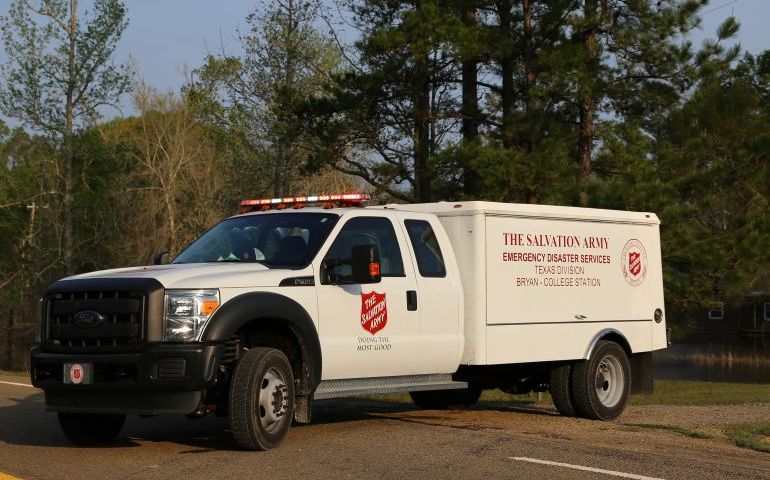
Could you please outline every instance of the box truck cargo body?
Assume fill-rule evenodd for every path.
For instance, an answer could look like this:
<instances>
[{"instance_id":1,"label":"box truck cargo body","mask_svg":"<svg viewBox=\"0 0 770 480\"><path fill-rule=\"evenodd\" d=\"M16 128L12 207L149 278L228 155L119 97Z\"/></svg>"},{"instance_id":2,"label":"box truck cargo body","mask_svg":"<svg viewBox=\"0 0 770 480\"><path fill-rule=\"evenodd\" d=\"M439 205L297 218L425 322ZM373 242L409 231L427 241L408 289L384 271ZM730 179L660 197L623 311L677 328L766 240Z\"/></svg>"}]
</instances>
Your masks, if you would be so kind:
<instances>
[{"instance_id":1,"label":"box truck cargo body","mask_svg":"<svg viewBox=\"0 0 770 480\"><path fill-rule=\"evenodd\" d=\"M666 328L662 313L658 313L659 322L655 321L655 311L664 307L659 227L659 220L655 214L580 208L483 202L440 203L398 206L393 208L435 213L447 233L459 268L464 296L465 346L461 363L472 365L523 363L587 359L595 338L614 331L626 339L632 352L645 352L667 347Z\"/></svg>"}]
</instances>

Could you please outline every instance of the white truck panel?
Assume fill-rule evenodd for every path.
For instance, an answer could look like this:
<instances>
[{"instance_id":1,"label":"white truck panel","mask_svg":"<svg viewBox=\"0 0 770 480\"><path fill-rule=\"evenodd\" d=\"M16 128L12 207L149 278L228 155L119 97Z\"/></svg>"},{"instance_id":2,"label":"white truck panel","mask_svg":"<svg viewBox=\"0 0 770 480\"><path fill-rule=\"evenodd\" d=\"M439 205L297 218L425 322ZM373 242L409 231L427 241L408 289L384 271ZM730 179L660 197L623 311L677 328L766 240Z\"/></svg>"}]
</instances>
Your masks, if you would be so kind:
<instances>
[{"instance_id":1,"label":"white truck panel","mask_svg":"<svg viewBox=\"0 0 770 480\"><path fill-rule=\"evenodd\" d=\"M486 215L486 280L487 324L516 324L652 320L654 309L663 307L662 292L655 290L661 283L660 272L649 268L653 251L659 254L658 233L657 224L635 225L605 222L581 222L569 220L535 219ZM629 256L640 254L638 266L641 270L635 278L629 270ZM631 253L630 248L640 249Z\"/></svg>"},{"instance_id":2,"label":"white truck panel","mask_svg":"<svg viewBox=\"0 0 770 480\"><path fill-rule=\"evenodd\" d=\"M453 216L441 217L440 220L450 240L454 257L457 263L464 294L464 328L465 346L461 360L461 364L486 364L486 344L487 340L485 332L478 328L478 319L486 318L486 299L481 297L476 293L479 289L483 289L486 281L484 269L478 267L485 264L485 256L484 245L476 245L475 239L482 235L484 231L484 218L480 215L474 216Z\"/></svg>"},{"instance_id":3,"label":"white truck panel","mask_svg":"<svg viewBox=\"0 0 770 480\"><path fill-rule=\"evenodd\" d=\"M633 352L646 352L652 349L650 338L650 321L618 324L618 322L584 323L555 323L532 325L491 325L486 328L487 344L487 355L485 364L525 363L568 360L576 360L586 358L588 348L600 332L616 331L621 333L628 341Z\"/></svg>"},{"instance_id":4,"label":"white truck panel","mask_svg":"<svg viewBox=\"0 0 770 480\"><path fill-rule=\"evenodd\" d=\"M442 203L390 206L390 208L436 213L446 230L457 258L465 299L465 351L462 358L463 363L477 365L584 359L594 339L603 332L614 331L625 337L634 353L663 348L667 346L665 320L657 324L653 319L655 309L664 309L658 219L654 214L565 207L474 202Z\"/></svg>"}]
</instances>

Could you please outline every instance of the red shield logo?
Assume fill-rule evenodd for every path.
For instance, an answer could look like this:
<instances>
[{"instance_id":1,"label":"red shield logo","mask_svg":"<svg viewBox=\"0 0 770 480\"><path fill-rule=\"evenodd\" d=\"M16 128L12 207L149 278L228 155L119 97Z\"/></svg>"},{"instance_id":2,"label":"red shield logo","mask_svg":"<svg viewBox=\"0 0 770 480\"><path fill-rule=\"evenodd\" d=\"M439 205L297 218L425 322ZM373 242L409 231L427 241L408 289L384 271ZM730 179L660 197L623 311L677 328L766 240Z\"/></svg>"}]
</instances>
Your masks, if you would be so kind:
<instances>
[{"instance_id":1,"label":"red shield logo","mask_svg":"<svg viewBox=\"0 0 770 480\"><path fill-rule=\"evenodd\" d=\"M83 380L83 367L79 364L73 364L70 369L70 380L72 384L80 384Z\"/></svg>"},{"instance_id":2,"label":"red shield logo","mask_svg":"<svg viewBox=\"0 0 770 480\"><path fill-rule=\"evenodd\" d=\"M387 316L386 295L373 292L366 293L362 292L361 296L362 304L361 315L360 319L362 327L372 335L383 329L387 323Z\"/></svg>"},{"instance_id":3,"label":"red shield logo","mask_svg":"<svg viewBox=\"0 0 770 480\"><path fill-rule=\"evenodd\" d=\"M642 267L641 260L641 256L639 252L629 252L629 257L628 262L629 268L629 272L635 277L639 275L641 271Z\"/></svg>"},{"instance_id":4,"label":"red shield logo","mask_svg":"<svg viewBox=\"0 0 770 480\"><path fill-rule=\"evenodd\" d=\"M636 287L642 284L647 272L647 258L646 251L643 244L638 239L630 239L625 245L622 252L621 261L622 273L624 278L631 286Z\"/></svg>"}]
</instances>

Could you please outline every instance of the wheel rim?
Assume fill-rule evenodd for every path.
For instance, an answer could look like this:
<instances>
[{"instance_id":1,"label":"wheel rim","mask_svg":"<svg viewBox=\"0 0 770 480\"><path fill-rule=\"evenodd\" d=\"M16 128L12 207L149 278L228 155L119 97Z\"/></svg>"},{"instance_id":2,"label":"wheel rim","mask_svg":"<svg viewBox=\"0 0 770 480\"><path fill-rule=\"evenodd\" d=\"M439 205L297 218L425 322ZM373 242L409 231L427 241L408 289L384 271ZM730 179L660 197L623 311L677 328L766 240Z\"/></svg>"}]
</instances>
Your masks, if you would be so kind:
<instances>
[{"instance_id":1,"label":"wheel rim","mask_svg":"<svg viewBox=\"0 0 770 480\"><path fill-rule=\"evenodd\" d=\"M602 357L598 364L596 374L596 390L597 396L602 405L609 408L616 406L621 400L625 389L624 372L621 364L618 358L613 355L607 355Z\"/></svg>"},{"instance_id":2,"label":"wheel rim","mask_svg":"<svg viewBox=\"0 0 770 480\"><path fill-rule=\"evenodd\" d=\"M258 412L260 423L264 431L268 433L273 433L281 428L286 421L288 408L288 396L285 378L282 372L275 368L270 368L264 375L260 386Z\"/></svg>"}]
</instances>

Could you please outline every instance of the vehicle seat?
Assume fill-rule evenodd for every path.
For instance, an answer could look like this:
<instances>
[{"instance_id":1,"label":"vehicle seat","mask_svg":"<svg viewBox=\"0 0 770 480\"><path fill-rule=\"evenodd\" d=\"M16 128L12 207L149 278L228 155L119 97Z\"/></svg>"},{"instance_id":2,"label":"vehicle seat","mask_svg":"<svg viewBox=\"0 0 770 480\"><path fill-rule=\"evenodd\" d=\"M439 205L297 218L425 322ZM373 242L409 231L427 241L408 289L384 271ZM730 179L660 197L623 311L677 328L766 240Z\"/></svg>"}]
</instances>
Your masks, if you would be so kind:
<instances>
[{"instance_id":1,"label":"vehicle seat","mask_svg":"<svg viewBox=\"0 0 770 480\"><path fill-rule=\"evenodd\" d=\"M280 241L277 254L272 263L280 264L297 265L303 263L307 256L307 246L303 238L300 236L291 235L283 238Z\"/></svg>"},{"instance_id":2,"label":"vehicle seat","mask_svg":"<svg viewBox=\"0 0 770 480\"><path fill-rule=\"evenodd\" d=\"M247 235L239 231L232 231L230 234L230 240L232 248L232 253L242 260L250 261L254 261L254 252L251 240Z\"/></svg>"}]
</instances>

